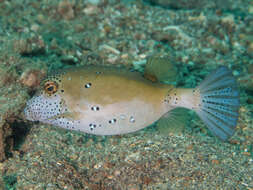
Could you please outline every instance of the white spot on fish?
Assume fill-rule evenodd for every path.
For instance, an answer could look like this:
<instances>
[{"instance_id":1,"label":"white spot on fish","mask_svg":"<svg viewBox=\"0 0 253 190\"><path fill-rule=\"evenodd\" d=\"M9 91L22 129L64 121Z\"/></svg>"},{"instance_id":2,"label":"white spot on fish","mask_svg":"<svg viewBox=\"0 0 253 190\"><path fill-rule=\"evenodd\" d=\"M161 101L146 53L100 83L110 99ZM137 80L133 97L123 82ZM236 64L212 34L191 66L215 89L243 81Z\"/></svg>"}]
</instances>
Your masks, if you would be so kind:
<instances>
[{"instance_id":1,"label":"white spot on fish","mask_svg":"<svg viewBox=\"0 0 253 190\"><path fill-rule=\"evenodd\" d=\"M98 106L94 106L90 108L92 109L90 110L95 111L99 111L99 107Z\"/></svg>"},{"instance_id":2,"label":"white spot on fish","mask_svg":"<svg viewBox=\"0 0 253 190\"><path fill-rule=\"evenodd\" d=\"M131 123L134 123L135 121L134 117L132 115L129 120Z\"/></svg>"},{"instance_id":3,"label":"white spot on fish","mask_svg":"<svg viewBox=\"0 0 253 190\"><path fill-rule=\"evenodd\" d=\"M90 88L92 84L91 83L87 83L86 85L85 83L85 88Z\"/></svg>"},{"instance_id":4,"label":"white spot on fish","mask_svg":"<svg viewBox=\"0 0 253 190\"><path fill-rule=\"evenodd\" d=\"M126 118L127 117L123 114L121 114L120 117L120 119L125 120Z\"/></svg>"}]
</instances>

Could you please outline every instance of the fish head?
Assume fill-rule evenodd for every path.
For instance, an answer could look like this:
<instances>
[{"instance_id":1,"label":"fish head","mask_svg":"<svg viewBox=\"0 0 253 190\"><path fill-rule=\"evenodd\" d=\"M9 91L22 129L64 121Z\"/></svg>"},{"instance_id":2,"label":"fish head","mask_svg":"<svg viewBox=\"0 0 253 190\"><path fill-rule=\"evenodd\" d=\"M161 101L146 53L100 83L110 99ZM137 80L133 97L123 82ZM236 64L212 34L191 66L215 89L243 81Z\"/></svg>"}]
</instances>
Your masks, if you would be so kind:
<instances>
[{"instance_id":1,"label":"fish head","mask_svg":"<svg viewBox=\"0 0 253 190\"><path fill-rule=\"evenodd\" d=\"M53 76L42 81L40 86L40 90L29 100L28 99L27 104L24 110L25 117L27 120L34 121L40 121L46 123L50 123L50 120L60 117L68 112L68 110L62 95L61 84L61 80L58 76Z\"/></svg>"}]
</instances>

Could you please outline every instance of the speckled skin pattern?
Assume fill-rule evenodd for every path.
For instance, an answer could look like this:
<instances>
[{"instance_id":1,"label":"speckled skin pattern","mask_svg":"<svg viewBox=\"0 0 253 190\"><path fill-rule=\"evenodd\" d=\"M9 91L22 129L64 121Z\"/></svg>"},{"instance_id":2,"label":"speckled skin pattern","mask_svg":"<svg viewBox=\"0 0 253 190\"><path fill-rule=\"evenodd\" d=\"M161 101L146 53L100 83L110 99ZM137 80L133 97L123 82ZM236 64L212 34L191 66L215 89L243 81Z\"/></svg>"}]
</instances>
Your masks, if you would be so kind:
<instances>
[{"instance_id":1,"label":"speckled skin pattern","mask_svg":"<svg viewBox=\"0 0 253 190\"><path fill-rule=\"evenodd\" d=\"M25 111L26 118L33 121L37 120L46 123L70 129L79 130L88 133L100 135L107 135L122 134L136 131L150 125L157 120L163 115L175 107L169 104L168 93L172 88L171 86L158 83L154 83L142 77L140 73L114 68L89 66L82 68L72 69L60 74L52 75L42 82L42 90L34 97L28 101ZM48 82L53 82L57 84L57 91L50 95L43 90L43 85Z\"/></svg>"}]
</instances>

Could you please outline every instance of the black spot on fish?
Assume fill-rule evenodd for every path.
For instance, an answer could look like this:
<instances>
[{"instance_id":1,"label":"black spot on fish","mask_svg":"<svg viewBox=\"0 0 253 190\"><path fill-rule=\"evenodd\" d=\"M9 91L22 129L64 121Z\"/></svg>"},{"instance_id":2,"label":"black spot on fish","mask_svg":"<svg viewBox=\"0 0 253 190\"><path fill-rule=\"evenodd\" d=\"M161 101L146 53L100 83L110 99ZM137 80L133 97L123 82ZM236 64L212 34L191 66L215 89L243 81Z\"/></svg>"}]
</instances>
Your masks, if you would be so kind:
<instances>
[{"instance_id":1,"label":"black spot on fish","mask_svg":"<svg viewBox=\"0 0 253 190\"><path fill-rule=\"evenodd\" d=\"M95 111L99 111L99 107L98 106L94 106L90 108L92 109L90 110Z\"/></svg>"},{"instance_id":2,"label":"black spot on fish","mask_svg":"<svg viewBox=\"0 0 253 190\"><path fill-rule=\"evenodd\" d=\"M111 125L112 124L116 123L117 120L115 118L108 121Z\"/></svg>"}]
</instances>

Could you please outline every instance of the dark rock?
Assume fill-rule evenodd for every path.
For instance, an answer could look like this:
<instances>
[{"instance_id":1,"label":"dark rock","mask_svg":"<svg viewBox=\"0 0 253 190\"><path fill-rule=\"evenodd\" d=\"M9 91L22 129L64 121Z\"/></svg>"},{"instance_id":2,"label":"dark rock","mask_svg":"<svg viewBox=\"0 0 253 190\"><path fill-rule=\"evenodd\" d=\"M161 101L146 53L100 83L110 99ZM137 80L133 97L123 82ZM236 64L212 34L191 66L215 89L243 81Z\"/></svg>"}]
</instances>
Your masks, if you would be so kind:
<instances>
[{"instance_id":1,"label":"dark rock","mask_svg":"<svg viewBox=\"0 0 253 190\"><path fill-rule=\"evenodd\" d=\"M172 0L143 0L147 2L148 2L153 5L156 5L160 6L164 8L177 9L197 9L202 8L207 4L207 0L176 0L178 1Z\"/></svg>"}]
</instances>

